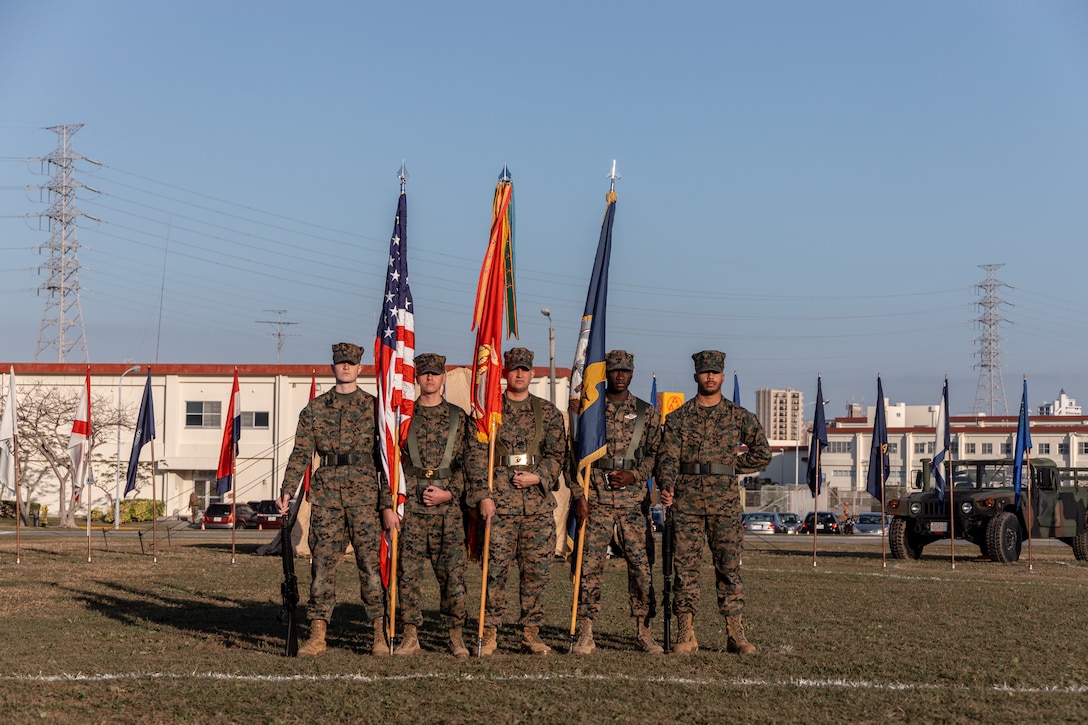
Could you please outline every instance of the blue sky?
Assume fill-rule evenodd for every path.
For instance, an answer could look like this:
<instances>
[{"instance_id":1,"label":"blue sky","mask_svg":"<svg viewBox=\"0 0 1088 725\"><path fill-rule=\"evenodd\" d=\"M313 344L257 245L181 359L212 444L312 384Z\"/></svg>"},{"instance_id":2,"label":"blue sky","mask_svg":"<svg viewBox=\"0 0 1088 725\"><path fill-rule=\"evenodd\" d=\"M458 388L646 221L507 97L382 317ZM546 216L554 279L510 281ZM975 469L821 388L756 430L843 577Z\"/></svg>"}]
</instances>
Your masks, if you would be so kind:
<instances>
[{"instance_id":1,"label":"blue sky","mask_svg":"<svg viewBox=\"0 0 1088 725\"><path fill-rule=\"evenodd\" d=\"M892 402L936 403L947 373L954 412L971 412L978 392L979 264L1001 264L1001 357L1008 410L1015 414L1023 374L1028 375L1034 405L1056 398L1060 388L1088 404L1088 307L1082 289L1088 209L1088 5L1080 2L963 2L453 3L57 2L0 0L0 301L5 311L0 360L33 361L44 300L37 292L48 234L30 215L42 212L40 164L25 161L54 151L53 125L83 123L71 148L103 165L80 163L77 179L103 193L80 192L79 209L101 221L82 220L78 229L82 313L91 361L275 363L274 310L285 310L283 363L325 363L331 342L351 338L371 348L403 158L409 167L409 270L417 309L417 346L466 364L472 355L471 311L496 179L505 162L514 174L521 341L547 365L548 329L540 308L550 308L557 332L557 365L570 366L614 158L619 172L607 344L636 353L635 390L648 393L653 370L662 390L692 391L690 354L709 347L725 350L750 406L757 387L795 387L813 399L819 372L832 416L848 401L874 403L877 372Z\"/></svg>"}]
</instances>

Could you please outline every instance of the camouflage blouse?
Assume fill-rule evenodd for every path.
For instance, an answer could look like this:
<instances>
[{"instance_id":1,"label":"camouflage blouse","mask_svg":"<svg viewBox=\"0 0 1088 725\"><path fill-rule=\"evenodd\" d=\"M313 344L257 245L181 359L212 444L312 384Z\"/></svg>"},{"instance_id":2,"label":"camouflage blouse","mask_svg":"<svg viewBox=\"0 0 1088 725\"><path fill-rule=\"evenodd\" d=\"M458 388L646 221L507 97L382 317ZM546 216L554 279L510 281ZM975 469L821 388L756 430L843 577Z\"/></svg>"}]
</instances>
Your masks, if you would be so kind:
<instances>
[{"instance_id":1,"label":"camouflage blouse","mask_svg":"<svg viewBox=\"0 0 1088 725\"><path fill-rule=\"evenodd\" d=\"M765 433L754 414L723 397L717 405L706 407L699 405L696 399L689 400L666 417L657 459L656 481L662 490L673 491L675 511L697 515L716 514L741 514L737 474L762 471L771 461L771 452ZM695 464L717 468L726 465L735 467L735 473L685 473L681 471ZM742 441L747 447L747 452L738 448Z\"/></svg>"}]
</instances>

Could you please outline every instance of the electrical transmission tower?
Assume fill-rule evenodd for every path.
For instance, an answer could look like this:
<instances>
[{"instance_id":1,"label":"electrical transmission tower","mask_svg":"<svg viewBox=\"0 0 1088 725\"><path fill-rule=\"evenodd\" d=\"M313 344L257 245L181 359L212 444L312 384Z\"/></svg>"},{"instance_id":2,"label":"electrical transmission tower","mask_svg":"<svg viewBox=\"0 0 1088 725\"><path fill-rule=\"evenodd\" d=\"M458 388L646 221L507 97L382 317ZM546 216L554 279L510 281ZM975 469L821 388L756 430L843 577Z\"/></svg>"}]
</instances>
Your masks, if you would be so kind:
<instances>
[{"instance_id":1,"label":"electrical transmission tower","mask_svg":"<svg viewBox=\"0 0 1088 725\"><path fill-rule=\"evenodd\" d=\"M281 315L286 314L287 310L263 310L274 314L278 317L276 321L256 321L257 323L275 325L276 331L269 334L277 339L277 364L281 363L281 356L284 338L297 335L285 333L282 328L287 325L293 325L298 323L283 321Z\"/></svg>"},{"instance_id":2,"label":"electrical transmission tower","mask_svg":"<svg viewBox=\"0 0 1088 725\"><path fill-rule=\"evenodd\" d=\"M57 149L51 154L38 160L53 171L49 183L34 188L48 192L49 208L37 217L48 219L48 228L51 233L49 242L38 248L49 250L49 261L39 267L39 274L44 270L48 273L47 280L37 289L45 298L35 357L36 362L41 353L51 348L55 350L58 362L65 362L66 355L75 348L79 349L85 361L90 361L81 311L78 276L79 266L77 255L79 245L76 233L76 221L81 215L98 222L94 217L81 213L76 205L76 193L81 187L97 193L98 191L75 181L75 162L80 161L99 163L70 151L70 139L83 125L74 124L49 127L58 137Z\"/></svg>"},{"instance_id":3,"label":"electrical transmission tower","mask_svg":"<svg viewBox=\"0 0 1088 725\"><path fill-rule=\"evenodd\" d=\"M1007 415L1008 411L1003 383L1000 356L1001 352L999 343L1001 339L998 329L1000 323L1010 321L1000 316L999 306L1011 304L997 296L1001 287L1012 287L997 280L994 273L1005 264L978 265L987 271L987 279L974 287L984 293L982 301L978 303L982 315L974 320L982 329L982 334L974 341L979 345L975 355L979 356L979 361L974 367L980 370L974 409L975 414L983 413L992 417L1000 408L1001 413Z\"/></svg>"}]
</instances>

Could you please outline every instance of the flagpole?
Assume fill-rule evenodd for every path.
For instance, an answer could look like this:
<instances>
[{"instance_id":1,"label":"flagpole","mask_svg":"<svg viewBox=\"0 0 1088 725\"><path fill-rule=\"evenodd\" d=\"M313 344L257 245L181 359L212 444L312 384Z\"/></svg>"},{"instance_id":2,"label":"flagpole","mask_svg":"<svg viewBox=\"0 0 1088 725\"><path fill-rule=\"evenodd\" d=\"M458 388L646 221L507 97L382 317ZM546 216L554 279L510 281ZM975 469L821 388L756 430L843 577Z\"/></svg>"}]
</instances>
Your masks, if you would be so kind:
<instances>
[{"instance_id":1,"label":"flagpole","mask_svg":"<svg viewBox=\"0 0 1088 725\"><path fill-rule=\"evenodd\" d=\"M15 565L21 565L21 530L22 506L19 485L19 472L17 434L12 436L12 453L15 473L13 482L15 490L16 510L16 560Z\"/></svg>"},{"instance_id":2,"label":"flagpole","mask_svg":"<svg viewBox=\"0 0 1088 725\"><path fill-rule=\"evenodd\" d=\"M1026 523L1028 550L1028 571L1032 573L1033 569L1032 540L1032 524L1028 522L1029 516L1033 523L1035 516L1031 501L1031 496L1032 480L1030 458L1030 449L1025 449L1024 453L1025 457L1025 465L1027 472L1026 502L1029 515L1024 517Z\"/></svg>"},{"instance_id":3,"label":"flagpole","mask_svg":"<svg viewBox=\"0 0 1088 725\"><path fill-rule=\"evenodd\" d=\"M819 505L818 507L821 478L820 446L818 444L812 447L816 450L810 452L810 456L815 455L816 461L814 470L815 476L814 501L814 515L812 527L813 545L813 555L812 566L817 568L817 531L819 524Z\"/></svg>"},{"instance_id":4,"label":"flagpole","mask_svg":"<svg viewBox=\"0 0 1088 725\"><path fill-rule=\"evenodd\" d=\"M154 443L153 437L150 442L151 446L152 480L152 508L153 530L153 563L157 563L157 496L156 467Z\"/></svg>"},{"instance_id":5,"label":"flagpole","mask_svg":"<svg viewBox=\"0 0 1088 725\"><path fill-rule=\"evenodd\" d=\"M489 571L489 557L491 517L485 523L483 545L481 556L482 566L480 604L478 626L478 658L482 657L482 644L485 625L485 619L488 575ZM496 441L496 424L493 418L490 422L488 462L488 487L489 493L493 492L494 478L494 464Z\"/></svg>"},{"instance_id":6,"label":"flagpole","mask_svg":"<svg viewBox=\"0 0 1088 725\"><path fill-rule=\"evenodd\" d=\"M396 613L397 577L399 538L399 529L395 526L390 533L390 561L389 584L387 591L388 618L387 625L387 638L390 654L393 654L393 640L395 636L396 626L395 617ZM393 458L390 473L390 491L393 514L397 515L400 466L400 447L399 442L400 416L398 412L395 426L393 430Z\"/></svg>"},{"instance_id":7,"label":"flagpole","mask_svg":"<svg viewBox=\"0 0 1088 725\"><path fill-rule=\"evenodd\" d=\"M572 654L576 636L577 613L580 590L584 550L584 541L587 518L580 522L578 529L578 538L576 546L572 604L570 630L570 651ZM586 466L579 471L578 477L586 502L589 500L590 467Z\"/></svg>"},{"instance_id":8,"label":"flagpole","mask_svg":"<svg viewBox=\"0 0 1088 725\"><path fill-rule=\"evenodd\" d=\"M91 481L93 481L93 475L88 477L85 483L85 487L88 491L86 502L86 523L87 545L87 563L91 563L91 506L90 495Z\"/></svg>"},{"instance_id":9,"label":"flagpole","mask_svg":"<svg viewBox=\"0 0 1088 725\"><path fill-rule=\"evenodd\" d=\"M947 472L946 484L948 491L950 550L950 569L955 571L955 519L953 458L950 444L946 448ZM950 408L946 393L948 378L946 373L945 380L944 398L945 408L944 414L946 422L945 427L945 436L950 442L951 438Z\"/></svg>"},{"instance_id":10,"label":"flagpole","mask_svg":"<svg viewBox=\"0 0 1088 725\"><path fill-rule=\"evenodd\" d=\"M232 536L231 559L230 566L236 565L236 534L238 522L236 512L237 502L236 493L237 489L236 466L235 443L232 439L231 444L231 519L233 523L231 528ZM233 420L227 423L232 426L233 432Z\"/></svg>"}]
</instances>

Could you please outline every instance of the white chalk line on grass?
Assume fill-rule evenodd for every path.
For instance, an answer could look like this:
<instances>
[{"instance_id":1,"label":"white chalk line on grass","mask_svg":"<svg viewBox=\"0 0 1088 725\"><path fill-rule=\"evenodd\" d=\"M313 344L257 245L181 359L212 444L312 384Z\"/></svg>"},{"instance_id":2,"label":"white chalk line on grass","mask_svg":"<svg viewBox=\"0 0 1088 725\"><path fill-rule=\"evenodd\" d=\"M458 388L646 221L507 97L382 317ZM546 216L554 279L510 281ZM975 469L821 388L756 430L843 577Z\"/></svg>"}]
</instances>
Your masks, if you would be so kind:
<instances>
[{"instance_id":1,"label":"white chalk line on grass","mask_svg":"<svg viewBox=\"0 0 1088 725\"><path fill-rule=\"evenodd\" d=\"M795 678L775 680L751 678L724 679L714 678L658 677L638 677L623 675L608 675L547 673L515 675L475 675L467 673L418 673L402 675L331 674L323 675L269 675L211 672L175 673L132 672L95 674L69 673L26 675L0 675L1 682L88 683L117 681L196 680L257 683L340 682L374 684L431 680L455 682L511 682L612 681L681 686L743 688L843 689L850 690L895 691L986 690L1013 694L1062 693L1088 694L1088 685L1020 686L1006 684L971 686L951 686L923 683L874 682L863 680Z\"/></svg>"}]
</instances>

